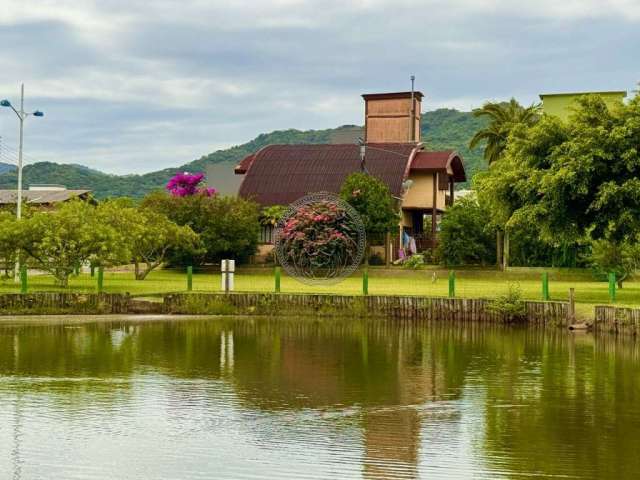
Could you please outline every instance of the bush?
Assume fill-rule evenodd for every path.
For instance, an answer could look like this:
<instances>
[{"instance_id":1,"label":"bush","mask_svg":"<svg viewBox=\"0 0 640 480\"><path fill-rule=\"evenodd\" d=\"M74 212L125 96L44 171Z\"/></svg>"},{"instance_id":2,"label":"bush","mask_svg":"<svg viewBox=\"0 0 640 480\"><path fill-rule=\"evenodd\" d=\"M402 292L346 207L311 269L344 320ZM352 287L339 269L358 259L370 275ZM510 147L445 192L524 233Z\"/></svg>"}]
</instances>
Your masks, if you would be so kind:
<instances>
[{"instance_id":1,"label":"bush","mask_svg":"<svg viewBox=\"0 0 640 480\"><path fill-rule=\"evenodd\" d=\"M420 254L415 254L405 260L402 264L403 268L412 269L418 269L424 266L425 262L424 259L424 255Z\"/></svg>"},{"instance_id":2,"label":"bush","mask_svg":"<svg viewBox=\"0 0 640 480\"><path fill-rule=\"evenodd\" d=\"M196 265L204 263L213 263L225 258L232 258L241 263L245 261L256 252L260 228L259 217L259 209L256 203L239 198L222 196L211 196L205 193L182 197L169 195L163 192L154 192L143 199L142 206L163 213L176 224L190 227L200 237L204 250L203 254L194 256L191 249L185 250L178 248L173 249L169 254L170 263L177 265Z\"/></svg>"},{"instance_id":3,"label":"bush","mask_svg":"<svg viewBox=\"0 0 640 480\"><path fill-rule=\"evenodd\" d=\"M284 256L283 262L287 262L299 273L313 276L317 271L332 276L353 264L359 255L358 234L358 227L345 208L341 207L337 202L329 200L320 200L315 202L300 206L291 216L287 218L281 232L281 252Z\"/></svg>"},{"instance_id":4,"label":"bush","mask_svg":"<svg viewBox=\"0 0 640 480\"><path fill-rule=\"evenodd\" d=\"M456 201L443 216L436 255L445 266L457 266L471 264L492 264L496 263L495 230L488 227L491 221L489 211L480 207L475 197L463 197Z\"/></svg>"},{"instance_id":5,"label":"bush","mask_svg":"<svg viewBox=\"0 0 640 480\"><path fill-rule=\"evenodd\" d=\"M508 287L507 293L499 296L495 299L490 301L487 307L489 311L499 314L504 316L505 321L510 323L524 320L526 317L526 306L522 298L522 294L518 285L510 284Z\"/></svg>"},{"instance_id":6,"label":"bush","mask_svg":"<svg viewBox=\"0 0 640 480\"><path fill-rule=\"evenodd\" d=\"M594 273L595 277L602 281L606 281L610 272L615 273L619 289L622 288L624 281L640 267L640 244L627 242L619 243L602 240L592 242L592 251L588 258Z\"/></svg>"}]
</instances>

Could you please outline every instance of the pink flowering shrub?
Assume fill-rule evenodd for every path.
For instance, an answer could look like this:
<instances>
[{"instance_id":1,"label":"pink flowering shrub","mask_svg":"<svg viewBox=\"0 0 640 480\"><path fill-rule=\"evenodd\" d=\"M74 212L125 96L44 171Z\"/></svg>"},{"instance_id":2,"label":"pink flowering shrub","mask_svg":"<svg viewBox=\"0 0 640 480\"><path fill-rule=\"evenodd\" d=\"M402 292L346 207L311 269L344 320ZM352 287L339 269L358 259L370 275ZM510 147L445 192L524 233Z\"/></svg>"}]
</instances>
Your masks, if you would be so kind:
<instances>
[{"instance_id":1,"label":"pink flowering shrub","mask_svg":"<svg viewBox=\"0 0 640 480\"><path fill-rule=\"evenodd\" d=\"M339 206L336 202L328 201L320 201L299 207L285 222L281 231L281 251L286 261L298 271L308 276L334 276L339 274L340 270L350 265L358 254L358 233L356 225L345 209Z\"/></svg>"},{"instance_id":2,"label":"pink flowering shrub","mask_svg":"<svg viewBox=\"0 0 640 480\"><path fill-rule=\"evenodd\" d=\"M166 188L173 196L180 197L192 196L198 194L202 194L208 196L212 196L217 193L216 189L209 187L201 187L200 185L205 177L205 173L197 173L191 174L187 172L183 172L175 174L169 181L166 186Z\"/></svg>"}]
</instances>

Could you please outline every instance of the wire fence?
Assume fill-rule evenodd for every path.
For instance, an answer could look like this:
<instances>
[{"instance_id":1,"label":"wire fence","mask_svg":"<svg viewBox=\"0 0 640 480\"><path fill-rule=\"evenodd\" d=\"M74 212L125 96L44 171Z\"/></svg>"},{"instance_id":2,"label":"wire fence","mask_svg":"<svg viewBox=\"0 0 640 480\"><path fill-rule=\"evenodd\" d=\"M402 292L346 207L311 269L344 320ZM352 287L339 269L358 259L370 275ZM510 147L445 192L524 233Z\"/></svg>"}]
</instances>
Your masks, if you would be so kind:
<instances>
[{"instance_id":1,"label":"wire fence","mask_svg":"<svg viewBox=\"0 0 640 480\"><path fill-rule=\"evenodd\" d=\"M522 299L537 300L567 300L571 288L575 289L577 303L594 304L616 303L633 306L640 305L640 281L626 281L621 289L616 285L615 276L610 277L608 282L597 281L586 276L570 278L559 275L550 275L546 272L534 272L515 274L496 271L465 271L378 269L359 270L339 283L324 285L306 285L272 267L237 269L233 274L231 283L223 281L223 274L216 270L186 267L179 269L153 271L143 280L136 280L132 269L106 270L96 269L79 272L70 276L67 287L60 286L53 276L40 272L23 270L19 278L5 277L0 282L0 293L22 293L42 291L69 291L85 293L103 292L108 293L129 293L136 296L153 296L179 292L219 292L224 290L227 283L232 291L247 292L314 293L340 295L406 295L467 298L493 298L515 291Z\"/></svg>"}]
</instances>

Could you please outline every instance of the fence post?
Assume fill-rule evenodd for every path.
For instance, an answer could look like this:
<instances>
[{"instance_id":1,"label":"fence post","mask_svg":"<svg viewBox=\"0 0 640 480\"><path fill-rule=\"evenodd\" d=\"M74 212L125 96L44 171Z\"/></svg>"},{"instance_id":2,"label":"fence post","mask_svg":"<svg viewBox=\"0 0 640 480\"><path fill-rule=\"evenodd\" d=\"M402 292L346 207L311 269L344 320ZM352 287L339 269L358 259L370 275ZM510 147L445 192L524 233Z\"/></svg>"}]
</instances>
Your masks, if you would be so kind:
<instances>
[{"instance_id":1,"label":"fence post","mask_svg":"<svg viewBox=\"0 0 640 480\"><path fill-rule=\"evenodd\" d=\"M274 274L275 278L275 293L280 293L281 289L281 284L280 286L281 280L281 271L280 266L276 266Z\"/></svg>"},{"instance_id":2,"label":"fence post","mask_svg":"<svg viewBox=\"0 0 640 480\"><path fill-rule=\"evenodd\" d=\"M23 263L20 267L20 272L21 290L21 294L26 294L28 291L28 289L27 266Z\"/></svg>"},{"instance_id":3,"label":"fence post","mask_svg":"<svg viewBox=\"0 0 640 480\"><path fill-rule=\"evenodd\" d=\"M543 301L549 301L549 290L548 275L547 271L542 274L542 297Z\"/></svg>"},{"instance_id":4,"label":"fence post","mask_svg":"<svg viewBox=\"0 0 640 480\"><path fill-rule=\"evenodd\" d=\"M187 267L187 291L192 291L193 283L193 277L192 279L193 272L193 268L191 265Z\"/></svg>"},{"instance_id":5,"label":"fence post","mask_svg":"<svg viewBox=\"0 0 640 480\"><path fill-rule=\"evenodd\" d=\"M455 277L455 273L452 269L449 273L448 284L448 296L451 298L455 297L455 281L456 281Z\"/></svg>"},{"instance_id":6,"label":"fence post","mask_svg":"<svg viewBox=\"0 0 640 480\"><path fill-rule=\"evenodd\" d=\"M570 325L574 324L576 319L575 310L575 289L570 287L569 292L569 296L568 317L569 315L568 321L568 325Z\"/></svg>"},{"instance_id":7,"label":"fence post","mask_svg":"<svg viewBox=\"0 0 640 480\"><path fill-rule=\"evenodd\" d=\"M363 271L363 275L362 280L363 281L362 286L362 291L363 295L368 295L368 286L369 280L368 273L368 269L365 267Z\"/></svg>"},{"instance_id":8,"label":"fence post","mask_svg":"<svg viewBox=\"0 0 640 480\"><path fill-rule=\"evenodd\" d=\"M616 276L615 272L610 272L608 276L609 282L609 293L610 303L615 303L616 301Z\"/></svg>"},{"instance_id":9,"label":"fence post","mask_svg":"<svg viewBox=\"0 0 640 480\"><path fill-rule=\"evenodd\" d=\"M104 271L102 266L99 266L98 268L97 289L98 293L102 293L103 291L104 275Z\"/></svg>"}]
</instances>

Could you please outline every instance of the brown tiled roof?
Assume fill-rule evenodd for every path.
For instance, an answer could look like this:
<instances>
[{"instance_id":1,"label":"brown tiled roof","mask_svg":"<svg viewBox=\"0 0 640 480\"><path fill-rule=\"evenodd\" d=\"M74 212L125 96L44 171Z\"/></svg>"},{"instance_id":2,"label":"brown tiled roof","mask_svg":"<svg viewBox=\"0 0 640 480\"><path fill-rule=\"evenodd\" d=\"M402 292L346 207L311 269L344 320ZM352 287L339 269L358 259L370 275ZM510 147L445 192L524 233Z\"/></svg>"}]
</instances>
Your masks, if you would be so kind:
<instances>
[{"instance_id":1,"label":"brown tiled roof","mask_svg":"<svg viewBox=\"0 0 640 480\"><path fill-rule=\"evenodd\" d=\"M466 176L463 163L462 158L456 151L450 150L446 151L421 151L416 154L411 165L411 171L418 171L447 170L451 168L455 182L462 182L466 181Z\"/></svg>"},{"instance_id":2,"label":"brown tiled roof","mask_svg":"<svg viewBox=\"0 0 640 480\"><path fill-rule=\"evenodd\" d=\"M251 154L246 157L236 166L234 170L235 174L245 174L248 170L252 163L256 154Z\"/></svg>"},{"instance_id":3,"label":"brown tiled roof","mask_svg":"<svg viewBox=\"0 0 640 480\"><path fill-rule=\"evenodd\" d=\"M307 194L322 191L337 193L346 177L353 172L360 171L360 161L359 146L354 144L323 145L272 145L265 147L242 161L235 171L244 170L246 173L239 191L240 196L253 199L262 205L288 204ZM411 155L416 147L414 144L368 144L366 154L366 166L369 173L385 182L389 187L392 195L399 197L402 192L402 183L408 176Z\"/></svg>"},{"instance_id":4,"label":"brown tiled roof","mask_svg":"<svg viewBox=\"0 0 640 480\"><path fill-rule=\"evenodd\" d=\"M22 199L24 203L38 205L60 203L75 198L86 199L91 191L89 190L22 190ZM0 205L7 204L15 204L17 201L17 190L0 190Z\"/></svg>"}]
</instances>

